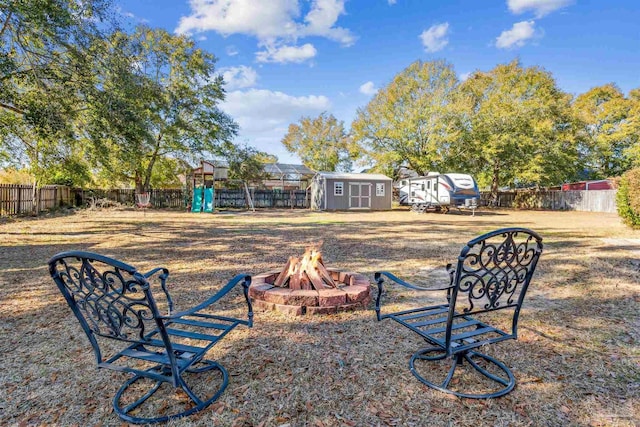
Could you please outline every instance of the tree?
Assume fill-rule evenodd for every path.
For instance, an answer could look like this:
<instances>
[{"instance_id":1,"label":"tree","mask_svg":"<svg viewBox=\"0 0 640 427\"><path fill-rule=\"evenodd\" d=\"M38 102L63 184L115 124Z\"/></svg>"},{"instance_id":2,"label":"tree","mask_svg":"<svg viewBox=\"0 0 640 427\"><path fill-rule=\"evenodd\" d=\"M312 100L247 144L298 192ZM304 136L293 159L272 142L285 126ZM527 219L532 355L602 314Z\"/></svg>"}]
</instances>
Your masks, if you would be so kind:
<instances>
[{"instance_id":1,"label":"tree","mask_svg":"<svg viewBox=\"0 0 640 427\"><path fill-rule=\"evenodd\" d=\"M227 143L223 150L223 155L227 161L229 166L229 179L234 180L238 180L243 183L258 183L268 178L268 175L264 169L265 160L272 160L273 157L250 146L246 145L238 145Z\"/></svg>"},{"instance_id":2,"label":"tree","mask_svg":"<svg viewBox=\"0 0 640 427\"><path fill-rule=\"evenodd\" d=\"M581 120L583 125L581 129L580 136L584 144L584 150L587 157L587 166L592 178L606 178L620 175L631 167L635 160L637 164L638 144L640 137L640 102L637 92L631 91L629 98L625 98L622 92L613 84L609 84L602 86L596 87L577 97L573 106L577 117Z\"/></svg>"},{"instance_id":3,"label":"tree","mask_svg":"<svg viewBox=\"0 0 640 427\"><path fill-rule=\"evenodd\" d=\"M640 168L627 170L621 177L618 190L616 194L616 200L617 210L624 223L633 228L640 228Z\"/></svg>"},{"instance_id":4,"label":"tree","mask_svg":"<svg viewBox=\"0 0 640 427\"><path fill-rule=\"evenodd\" d=\"M333 171L338 170L349 171L354 153L350 149L347 136L344 129L344 123L336 119L333 115L323 112L317 118L301 117L297 124L290 124L287 132L282 141L287 151L297 154L301 159L304 165L314 170L321 171Z\"/></svg>"},{"instance_id":5,"label":"tree","mask_svg":"<svg viewBox=\"0 0 640 427\"><path fill-rule=\"evenodd\" d=\"M378 170L396 170L402 165L406 165L422 175L447 165L455 155L449 148L452 142L458 138L459 129L454 126L453 103L458 82L456 74L451 65L443 61L434 61L428 62L416 61L394 77L391 83L379 91L364 109L359 109L352 125L353 140L360 146L367 159L376 163Z\"/></svg>"},{"instance_id":6,"label":"tree","mask_svg":"<svg viewBox=\"0 0 640 427\"><path fill-rule=\"evenodd\" d=\"M547 185L556 184L575 175L580 166L578 149L575 136L576 126L570 108L571 97L559 89L551 74L537 67L523 68L517 60L507 64L499 65L489 72L476 72L461 85L459 95L462 114L458 119L463 125L464 133L458 141L458 160L476 175L481 184L490 184L492 196L497 197L498 188L503 185Z\"/></svg>"},{"instance_id":7,"label":"tree","mask_svg":"<svg viewBox=\"0 0 640 427\"><path fill-rule=\"evenodd\" d=\"M75 137L74 121L83 103L83 98L90 83L88 47L91 41L100 34L98 28L107 12L106 0L89 0L80 2L73 0L47 1L43 0L23 1L0 0L0 155L6 159L17 158L27 160L31 173L35 180L34 191L34 209L37 213L37 185L48 177L50 166L63 170L73 164L77 167L76 156L72 159L66 156L78 154Z\"/></svg>"},{"instance_id":8,"label":"tree","mask_svg":"<svg viewBox=\"0 0 640 427\"><path fill-rule=\"evenodd\" d=\"M97 52L107 52L97 63L95 89L85 116L88 126L88 137L91 141L93 160L116 180L133 182L138 192L148 191L156 164L167 155L177 159L192 160L206 152L219 153L223 143L230 140L237 132L237 126L233 120L219 109L218 105L224 98L222 77L215 75L215 56L196 47L192 40L184 36L174 36L163 30L141 26L131 35L118 32L95 48Z\"/></svg>"}]
</instances>

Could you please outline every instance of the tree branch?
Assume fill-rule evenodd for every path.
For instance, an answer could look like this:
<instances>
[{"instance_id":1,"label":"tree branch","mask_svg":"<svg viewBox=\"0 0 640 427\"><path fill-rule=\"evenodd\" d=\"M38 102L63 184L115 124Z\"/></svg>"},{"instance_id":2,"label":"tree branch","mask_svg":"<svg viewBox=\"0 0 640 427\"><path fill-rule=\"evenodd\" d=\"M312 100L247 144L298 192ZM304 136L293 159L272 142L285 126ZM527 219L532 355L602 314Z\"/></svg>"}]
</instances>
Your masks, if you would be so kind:
<instances>
[{"instance_id":1,"label":"tree branch","mask_svg":"<svg viewBox=\"0 0 640 427\"><path fill-rule=\"evenodd\" d=\"M0 38L2 37L9 26L10 20L12 16L12 11L9 11L8 15L5 21L1 30L0 31Z\"/></svg>"},{"instance_id":2,"label":"tree branch","mask_svg":"<svg viewBox=\"0 0 640 427\"><path fill-rule=\"evenodd\" d=\"M26 112L18 108L11 105L0 102L0 108L6 109L21 115L25 115L27 113Z\"/></svg>"}]
</instances>

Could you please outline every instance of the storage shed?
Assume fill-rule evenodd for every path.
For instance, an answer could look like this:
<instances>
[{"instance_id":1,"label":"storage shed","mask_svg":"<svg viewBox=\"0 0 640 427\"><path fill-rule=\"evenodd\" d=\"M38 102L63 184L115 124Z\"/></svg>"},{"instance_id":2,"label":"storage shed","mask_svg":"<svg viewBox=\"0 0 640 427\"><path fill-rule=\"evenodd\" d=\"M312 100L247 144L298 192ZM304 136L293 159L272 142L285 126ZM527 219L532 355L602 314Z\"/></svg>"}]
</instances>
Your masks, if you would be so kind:
<instances>
[{"instance_id":1,"label":"storage shed","mask_svg":"<svg viewBox=\"0 0 640 427\"><path fill-rule=\"evenodd\" d=\"M392 179L382 174L329 172L319 172L314 177L310 188L311 194L311 209L318 210L390 210L392 206Z\"/></svg>"}]
</instances>

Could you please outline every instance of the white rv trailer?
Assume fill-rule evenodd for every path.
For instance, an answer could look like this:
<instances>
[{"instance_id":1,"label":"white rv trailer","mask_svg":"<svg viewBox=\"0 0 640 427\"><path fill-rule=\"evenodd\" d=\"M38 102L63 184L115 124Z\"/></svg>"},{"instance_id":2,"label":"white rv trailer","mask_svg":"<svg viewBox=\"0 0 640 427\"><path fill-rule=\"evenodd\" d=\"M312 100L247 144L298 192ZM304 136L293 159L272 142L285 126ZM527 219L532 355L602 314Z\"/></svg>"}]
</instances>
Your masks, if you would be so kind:
<instances>
[{"instance_id":1,"label":"white rv trailer","mask_svg":"<svg viewBox=\"0 0 640 427\"><path fill-rule=\"evenodd\" d=\"M435 173L429 173L427 176L405 179L401 181L399 189L400 203L411 205L412 209L421 212L431 209L438 211L442 210L447 211L451 208L467 208L474 209L477 207L480 196L477 184L471 176L466 174L452 173L443 174Z\"/></svg>"}]
</instances>

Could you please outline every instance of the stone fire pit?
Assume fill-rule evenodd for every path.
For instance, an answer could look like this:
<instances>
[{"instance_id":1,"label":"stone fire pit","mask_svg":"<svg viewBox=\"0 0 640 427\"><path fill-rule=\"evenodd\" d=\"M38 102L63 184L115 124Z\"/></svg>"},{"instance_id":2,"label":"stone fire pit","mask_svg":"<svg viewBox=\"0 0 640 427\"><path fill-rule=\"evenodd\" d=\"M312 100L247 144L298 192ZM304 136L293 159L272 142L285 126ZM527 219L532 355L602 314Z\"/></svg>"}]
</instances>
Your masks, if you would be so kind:
<instances>
[{"instance_id":1,"label":"stone fire pit","mask_svg":"<svg viewBox=\"0 0 640 427\"><path fill-rule=\"evenodd\" d=\"M252 300L254 309L263 311L276 310L291 315L314 314L326 314L355 309L366 306L370 299L369 287L370 283L366 276L353 272L343 272L332 269L327 269L332 276L339 284L337 288L330 288L318 290L293 290L289 288L276 287L272 285L280 272L263 273L252 277L252 283L249 289L249 295Z\"/></svg>"},{"instance_id":2,"label":"stone fire pit","mask_svg":"<svg viewBox=\"0 0 640 427\"><path fill-rule=\"evenodd\" d=\"M317 314L327 314L354 309L366 306L370 299L370 283L366 276L354 272L340 271L336 269L325 268L319 251L312 249L307 251L301 260L295 257L290 258L283 270L263 273L252 277L252 283L249 289L249 295L252 300L254 309L263 311L276 310L290 315Z\"/></svg>"}]
</instances>

